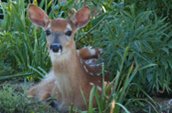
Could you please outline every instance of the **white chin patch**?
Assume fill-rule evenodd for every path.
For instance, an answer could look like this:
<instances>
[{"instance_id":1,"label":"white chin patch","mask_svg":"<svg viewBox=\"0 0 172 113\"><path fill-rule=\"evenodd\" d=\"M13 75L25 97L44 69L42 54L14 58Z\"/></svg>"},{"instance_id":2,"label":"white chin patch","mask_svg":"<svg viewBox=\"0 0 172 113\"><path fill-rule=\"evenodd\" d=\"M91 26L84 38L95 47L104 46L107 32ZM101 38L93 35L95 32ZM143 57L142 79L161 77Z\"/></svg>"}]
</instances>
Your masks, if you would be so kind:
<instances>
[{"instance_id":1,"label":"white chin patch","mask_svg":"<svg viewBox=\"0 0 172 113\"><path fill-rule=\"evenodd\" d=\"M52 62L53 62L59 59L60 56L61 58L62 52L60 49L58 52L54 52L51 50L49 51L49 55L50 57Z\"/></svg>"}]
</instances>

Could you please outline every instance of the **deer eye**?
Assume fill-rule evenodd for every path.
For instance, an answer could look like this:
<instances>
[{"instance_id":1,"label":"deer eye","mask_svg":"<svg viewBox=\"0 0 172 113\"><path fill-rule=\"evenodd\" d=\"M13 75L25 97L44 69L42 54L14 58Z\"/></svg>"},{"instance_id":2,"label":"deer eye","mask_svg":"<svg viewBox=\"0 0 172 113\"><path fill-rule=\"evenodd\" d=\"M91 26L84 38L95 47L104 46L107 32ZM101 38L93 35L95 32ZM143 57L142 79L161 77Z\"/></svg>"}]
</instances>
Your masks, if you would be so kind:
<instances>
[{"instance_id":1,"label":"deer eye","mask_svg":"<svg viewBox=\"0 0 172 113\"><path fill-rule=\"evenodd\" d=\"M51 31L47 29L46 31L45 29L45 32L47 36L51 34Z\"/></svg>"},{"instance_id":2,"label":"deer eye","mask_svg":"<svg viewBox=\"0 0 172 113\"><path fill-rule=\"evenodd\" d=\"M66 32L65 35L70 36L71 36L72 32L72 30L71 32L70 30Z\"/></svg>"}]
</instances>

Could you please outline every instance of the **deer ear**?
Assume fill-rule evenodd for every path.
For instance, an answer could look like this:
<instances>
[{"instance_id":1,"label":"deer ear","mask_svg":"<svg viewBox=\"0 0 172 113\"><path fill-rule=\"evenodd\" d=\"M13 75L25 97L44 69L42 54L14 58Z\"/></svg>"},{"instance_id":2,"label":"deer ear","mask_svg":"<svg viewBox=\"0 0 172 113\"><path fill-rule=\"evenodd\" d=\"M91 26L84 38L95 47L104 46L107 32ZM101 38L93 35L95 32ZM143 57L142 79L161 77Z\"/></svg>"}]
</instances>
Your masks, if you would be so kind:
<instances>
[{"instance_id":1,"label":"deer ear","mask_svg":"<svg viewBox=\"0 0 172 113\"><path fill-rule=\"evenodd\" d=\"M32 4L31 3L28 7L28 14L29 18L31 21L33 23L44 28L46 28L48 25L50 21L50 20L47 14L40 8Z\"/></svg>"},{"instance_id":2,"label":"deer ear","mask_svg":"<svg viewBox=\"0 0 172 113\"><path fill-rule=\"evenodd\" d=\"M87 25L88 21L89 23L90 15L90 10L88 6L85 6L77 12L76 13L72 20L75 26L78 28L85 27L83 26Z\"/></svg>"}]
</instances>

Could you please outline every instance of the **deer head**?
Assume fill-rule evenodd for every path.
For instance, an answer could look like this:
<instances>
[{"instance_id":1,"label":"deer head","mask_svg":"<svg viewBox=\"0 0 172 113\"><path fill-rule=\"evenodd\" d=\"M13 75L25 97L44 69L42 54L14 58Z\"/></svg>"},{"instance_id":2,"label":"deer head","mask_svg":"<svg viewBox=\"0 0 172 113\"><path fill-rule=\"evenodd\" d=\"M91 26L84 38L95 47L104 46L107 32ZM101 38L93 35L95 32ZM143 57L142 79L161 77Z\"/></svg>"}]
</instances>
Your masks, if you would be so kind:
<instances>
[{"instance_id":1,"label":"deer head","mask_svg":"<svg viewBox=\"0 0 172 113\"><path fill-rule=\"evenodd\" d=\"M64 55L64 53L66 54L71 51L69 50L75 49L75 45L74 36L75 32L80 28L84 27L88 22L90 17L90 11L88 7L86 6L85 6L77 12L76 13L72 18L68 19L58 18L54 19L50 19L46 13L40 8L32 4L28 6L28 14L29 18L32 22L38 26L42 27L46 34L47 46L50 54L51 60L58 56L59 57Z\"/></svg>"}]
</instances>

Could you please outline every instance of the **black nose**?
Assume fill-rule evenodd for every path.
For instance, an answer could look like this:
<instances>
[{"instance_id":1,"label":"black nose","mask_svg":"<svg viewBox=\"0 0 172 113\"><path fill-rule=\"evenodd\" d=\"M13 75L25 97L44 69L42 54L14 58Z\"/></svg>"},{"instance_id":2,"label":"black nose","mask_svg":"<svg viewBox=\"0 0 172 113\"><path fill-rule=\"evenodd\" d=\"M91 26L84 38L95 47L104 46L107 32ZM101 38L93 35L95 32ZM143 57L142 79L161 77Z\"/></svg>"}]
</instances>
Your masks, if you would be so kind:
<instances>
[{"instance_id":1,"label":"black nose","mask_svg":"<svg viewBox=\"0 0 172 113\"><path fill-rule=\"evenodd\" d=\"M52 44L51 46L50 44L50 49L54 52L59 52L57 51L62 50L62 46L59 44Z\"/></svg>"}]
</instances>

